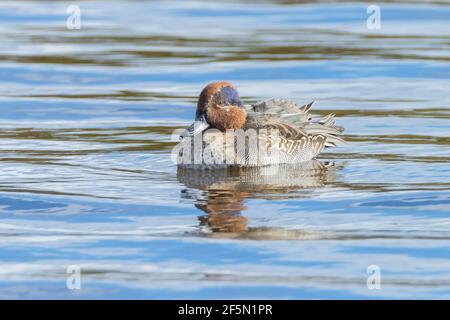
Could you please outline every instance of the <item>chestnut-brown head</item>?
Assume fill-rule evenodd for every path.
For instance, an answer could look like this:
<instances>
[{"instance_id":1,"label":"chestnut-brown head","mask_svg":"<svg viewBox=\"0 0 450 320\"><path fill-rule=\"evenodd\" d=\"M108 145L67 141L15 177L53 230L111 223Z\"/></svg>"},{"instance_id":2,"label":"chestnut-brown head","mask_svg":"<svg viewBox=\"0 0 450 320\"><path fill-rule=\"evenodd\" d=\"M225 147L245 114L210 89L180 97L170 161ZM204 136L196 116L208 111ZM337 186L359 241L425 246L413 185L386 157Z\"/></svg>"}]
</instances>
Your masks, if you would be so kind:
<instances>
[{"instance_id":1,"label":"chestnut-brown head","mask_svg":"<svg viewBox=\"0 0 450 320\"><path fill-rule=\"evenodd\" d=\"M244 126L246 119L246 113L236 88L231 83L224 81L219 82L214 82L207 85L200 94L198 101L195 121L187 130L187 135L191 136L201 132L210 127L225 131L228 129L239 129Z\"/></svg>"}]
</instances>

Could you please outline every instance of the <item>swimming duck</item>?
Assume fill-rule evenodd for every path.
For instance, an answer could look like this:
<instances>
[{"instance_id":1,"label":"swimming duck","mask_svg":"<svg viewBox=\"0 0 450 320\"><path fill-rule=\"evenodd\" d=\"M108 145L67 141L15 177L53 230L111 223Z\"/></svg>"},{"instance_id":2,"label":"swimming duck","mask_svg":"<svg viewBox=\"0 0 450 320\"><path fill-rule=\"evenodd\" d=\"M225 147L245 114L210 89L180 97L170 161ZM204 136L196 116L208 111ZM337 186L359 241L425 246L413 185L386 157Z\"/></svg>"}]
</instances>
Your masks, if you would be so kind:
<instances>
[{"instance_id":1,"label":"swimming duck","mask_svg":"<svg viewBox=\"0 0 450 320\"><path fill-rule=\"evenodd\" d=\"M270 99L251 105L244 105L235 86L227 81L209 83L201 92L198 100L195 121L181 135L182 140L178 147L178 156L177 161L179 166L191 166L203 168L212 168L234 166L259 166L289 163L299 163L313 159L322 152L325 147L332 147L344 142L340 136L343 131L342 127L336 126L333 113L314 123L308 113L315 101L300 107L292 100L282 99ZM248 141L251 137L256 137L257 144ZM231 145L229 137L234 134ZM239 147L239 140L244 147ZM239 133L245 138L240 139Z\"/></svg>"}]
</instances>

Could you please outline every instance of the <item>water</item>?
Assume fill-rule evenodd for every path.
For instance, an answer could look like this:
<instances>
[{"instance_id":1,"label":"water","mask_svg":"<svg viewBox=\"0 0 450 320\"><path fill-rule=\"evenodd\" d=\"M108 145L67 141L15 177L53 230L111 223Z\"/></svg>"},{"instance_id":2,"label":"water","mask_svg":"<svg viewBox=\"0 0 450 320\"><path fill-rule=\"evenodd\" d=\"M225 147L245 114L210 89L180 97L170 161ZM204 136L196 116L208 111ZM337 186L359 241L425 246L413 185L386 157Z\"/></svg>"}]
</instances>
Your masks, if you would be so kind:
<instances>
[{"instance_id":1,"label":"water","mask_svg":"<svg viewBox=\"0 0 450 320\"><path fill-rule=\"evenodd\" d=\"M444 1L381 3L381 30L366 29L366 4L340 2L335 4L275 2L211 2L78 1L82 15L82 30L67 30L67 2L1 1L0 12L0 298L450 298L450 94L450 2ZM317 161L297 169L288 169L275 176L267 172L178 172L170 157L175 142L171 140L172 130L184 127L193 120L196 98L203 86L211 80L229 80L237 85L246 103L272 97L290 98L304 104L316 98L315 117L336 113L338 124L346 127L347 145L326 151ZM81 290L66 289L67 267L73 265L81 267ZM367 267L377 265L381 272L381 290L368 290Z\"/></svg>"}]
</instances>

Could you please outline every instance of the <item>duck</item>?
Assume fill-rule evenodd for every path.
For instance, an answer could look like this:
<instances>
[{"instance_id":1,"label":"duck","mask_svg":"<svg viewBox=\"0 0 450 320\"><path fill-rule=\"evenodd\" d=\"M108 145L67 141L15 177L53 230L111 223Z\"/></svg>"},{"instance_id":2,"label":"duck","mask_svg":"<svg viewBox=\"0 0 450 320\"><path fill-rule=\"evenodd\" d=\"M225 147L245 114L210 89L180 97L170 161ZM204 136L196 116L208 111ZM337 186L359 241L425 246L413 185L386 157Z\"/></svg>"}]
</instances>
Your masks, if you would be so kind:
<instances>
[{"instance_id":1,"label":"duck","mask_svg":"<svg viewBox=\"0 0 450 320\"><path fill-rule=\"evenodd\" d=\"M330 114L314 122L309 112L315 101L300 106L294 101L287 99L272 98L252 104L244 104L235 85L227 81L218 81L207 84L199 94L194 122L179 135L181 140L176 149L178 167L195 168L253 167L283 164L293 164L305 162L314 159L326 148L330 148L345 143L342 135L344 128L335 124L335 114Z\"/></svg>"}]
</instances>

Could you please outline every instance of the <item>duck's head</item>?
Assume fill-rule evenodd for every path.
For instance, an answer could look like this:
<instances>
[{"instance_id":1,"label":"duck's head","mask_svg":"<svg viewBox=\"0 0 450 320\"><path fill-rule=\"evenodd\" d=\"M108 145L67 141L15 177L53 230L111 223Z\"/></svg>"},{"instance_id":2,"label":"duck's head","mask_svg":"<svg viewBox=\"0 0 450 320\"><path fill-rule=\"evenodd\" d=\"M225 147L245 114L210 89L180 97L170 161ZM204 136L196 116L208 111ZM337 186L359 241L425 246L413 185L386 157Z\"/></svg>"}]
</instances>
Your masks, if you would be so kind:
<instances>
[{"instance_id":1,"label":"duck's head","mask_svg":"<svg viewBox=\"0 0 450 320\"><path fill-rule=\"evenodd\" d=\"M224 132L228 129L239 129L244 126L246 119L246 112L241 101L236 87L230 83L225 81L219 82L212 82L205 87L200 94L198 101L195 120L193 124L183 133L182 137L195 135L204 131L209 128L214 128Z\"/></svg>"}]
</instances>

